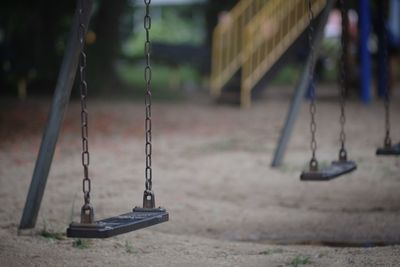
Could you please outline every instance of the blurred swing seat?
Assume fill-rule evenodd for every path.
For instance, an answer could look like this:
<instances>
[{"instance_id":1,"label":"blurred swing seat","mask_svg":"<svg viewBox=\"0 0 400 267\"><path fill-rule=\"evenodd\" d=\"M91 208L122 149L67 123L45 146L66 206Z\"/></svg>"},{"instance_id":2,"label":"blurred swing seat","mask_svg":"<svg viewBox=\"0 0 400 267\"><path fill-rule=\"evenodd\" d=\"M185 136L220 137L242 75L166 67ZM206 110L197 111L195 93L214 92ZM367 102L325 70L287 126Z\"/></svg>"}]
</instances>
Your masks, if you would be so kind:
<instances>
[{"instance_id":1,"label":"blurred swing seat","mask_svg":"<svg viewBox=\"0 0 400 267\"><path fill-rule=\"evenodd\" d=\"M334 161L328 166L316 171L303 171L300 177L301 182L302 181L328 181L346 174L356 170L357 166L355 162L353 161L343 160L341 161Z\"/></svg>"},{"instance_id":2,"label":"blurred swing seat","mask_svg":"<svg viewBox=\"0 0 400 267\"><path fill-rule=\"evenodd\" d=\"M378 148L376 151L376 155L383 156L400 156L400 143L397 144L388 146L381 147L383 148Z\"/></svg>"}]
</instances>

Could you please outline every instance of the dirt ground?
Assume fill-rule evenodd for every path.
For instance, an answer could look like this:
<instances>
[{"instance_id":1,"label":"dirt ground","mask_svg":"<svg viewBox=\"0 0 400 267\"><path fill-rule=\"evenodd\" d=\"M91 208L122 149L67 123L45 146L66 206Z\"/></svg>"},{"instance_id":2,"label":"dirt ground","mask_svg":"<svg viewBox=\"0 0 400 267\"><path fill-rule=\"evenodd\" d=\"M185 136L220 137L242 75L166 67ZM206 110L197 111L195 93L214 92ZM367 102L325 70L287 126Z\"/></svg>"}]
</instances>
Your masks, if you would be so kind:
<instances>
[{"instance_id":1,"label":"dirt ground","mask_svg":"<svg viewBox=\"0 0 400 267\"><path fill-rule=\"evenodd\" d=\"M63 233L72 219L77 222L82 201L81 188L82 170L80 158L79 102L74 101L69 107L57 148L42 204L36 229L17 234L18 227L48 111L50 100L32 100L18 103L1 99L0 118L0 239L0 266L400 266L400 219L400 158L377 158L373 152L382 142L384 132L382 103L378 101L366 106L353 99L348 103L347 136L349 156L358 162L358 170L344 177L325 183L299 182L299 174L309 160L308 106L304 105L297 121L283 166L278 169L271 169L270 164L291 94L289 89L275 88L268 91L252 108L243 110L230 106L218 106L208 100L177 103L155 103L153 112L154 122L153 150L154 186L157 204L167 208L170 213L170 221L147 229L104 240L72 240L56 234ZM143 102L92 100L89 104L90 143L90 174L93 180L92 199L97 219L128 212L133 207L141 204L144 183ZM338 108L335 88L324 88L319 97L317 121L318 155L321 164L327 164L338 156ZM399 120L400 97L394 96L392 113L393 140L399 142L400 134Z\"/></svg>"}]
</instances>

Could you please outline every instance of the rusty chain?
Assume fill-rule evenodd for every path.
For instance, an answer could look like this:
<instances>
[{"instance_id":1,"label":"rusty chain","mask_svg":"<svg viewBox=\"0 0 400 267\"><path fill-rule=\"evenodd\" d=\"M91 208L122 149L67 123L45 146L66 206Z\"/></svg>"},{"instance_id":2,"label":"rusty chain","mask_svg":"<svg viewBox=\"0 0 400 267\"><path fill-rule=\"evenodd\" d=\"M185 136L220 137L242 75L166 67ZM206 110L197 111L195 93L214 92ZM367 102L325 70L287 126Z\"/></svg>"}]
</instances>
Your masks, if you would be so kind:
<instances>
[{"instance_id":1,"label":"rusty chain","mask_svg":"<svg viewBox=\"0 0 400 267\"><path fill-rule=\"evenodd\" d=\"M91 181L89 177L89 167L90 159L88 143L88 114L86 101L87 97L88 87L86 79L86 54L84 50L85 45L85 41L86 27L83 20L84 12L84 0L79 0L79 25L78 36L81 49L79 63L80 94L81 104L81 128L82 148L81 159L84 172L84 176L82 184L82 188L84 195L84 204L81 210L81 223L93 223L94 219L93 209L90 203Z\"/></svg>"},{"instance_id":2,"label":"rusty chain","mask_svg":"<svg viewBox=\"0 0 400 267\"><path fill-rule=\"evenodd\" d=\"M345 111L346 99L347 85L346 78L347 80L346 74L347 76L346 69L347 51L348 51L347 47L348 41L348 21L347 10L345 6L345 0L340 0L340 7L342 22L341 46L340 69L340 116L339 120L340 124L340 143L341 147L339 153L339 160L347 160L347 152L345 147L346 139L345 128L346 118Z\"/></svg>"},{"instance_id":3,"label":"rusty chain","mask_svg":"<svg viewBox=\"0 0 400 267\"><path fill-rule=\"evenodd\" d=\"M308 35L308 39L310 50L310 61L311 63L309 67L309 74L310 96L310 105L309 110L311 119L310 126L311 136L311 140L310 147L312 152L312 156L309 165L310 170L314 171L318 170L318 162L316 158L317 143L316 140L316 122L315 118L316 110L316 106L315 99L316 97L314 81L314 68L315 62L314 64L315 51L313 41L314 28L312 24L314 19L314 15L312 7L312 1L308 0L308 12L309 18Z\"/></svg>"},{"instance_id":4,"label":"rusty chain","mask_svg":"<svg viewBox=\"0 0 400 267\"><path fill-rule=\"evenodd\" d=\"M144 24L145 34L144 53L145 55L146 65L144 69L145 91L146 89L145 98L145 159L146 157L145 164L145 189L143 201L143 208L155 208L154 198L154 194L152 191L152 122L151 118L152 98L151 85L152 71L150 63L151 50L150 33L151 25L150 6L151 0L144 0L145 8Z\"/></svg>"}]
</instances>

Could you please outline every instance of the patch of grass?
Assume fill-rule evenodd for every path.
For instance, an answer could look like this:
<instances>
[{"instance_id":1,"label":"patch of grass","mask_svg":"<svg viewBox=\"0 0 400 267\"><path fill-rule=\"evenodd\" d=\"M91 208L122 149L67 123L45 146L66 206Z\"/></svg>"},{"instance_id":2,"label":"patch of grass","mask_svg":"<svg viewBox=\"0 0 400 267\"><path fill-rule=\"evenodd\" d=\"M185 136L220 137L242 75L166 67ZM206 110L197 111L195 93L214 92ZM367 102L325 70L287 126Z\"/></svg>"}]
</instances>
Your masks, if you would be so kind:
<instances>
[{"instance_id":1,"label":"patch of grass","mask_svg":"<svg viewBox=\"0 0 400 267\"><path fill-rule=\"evenodd\" d=\"M287 164L282 164L282 165L278 167L278 170L284 173L294 173L292 172L297 173L301 168L301 167L293 165ZM302 168L304 169L307 169L308 165L306 165Z\"/></svg>"},{"instance_id":2,"label":"patch of grass","mask_svg":"<svg viewBox=\"0 0 400 267\"><path fill-rule=\"evenodd\" d=\"M48 225L47 221L44 218L43 221L44 225L42 230L40 231L39 235L49 240L61 240L65 239L65 234L61 232L56 232L48 230L47 224Z\"/></svg>"},{"instance_id":3,"label":"patch of grass","mask_svg":"<svg viewBox=\"0 0 400 267\"><path fill-rule=\"evenodd\" d=\"M283 249L279 248L275 249L272 249L259 252L259 255L270 255L274 254L283 253Z\"/></svg>"},{"instance_id":4,"label":"patch of grass","mask_svg":"<svg viewBox=\"0 0 400 267\"><path fill-rule=\"evenodd\" d=\"M205 25L206 22L202 16L198 16L198 11L191 6L181 7L171 6L173 7L164 7L161 12L162 16L158 16L152 19L151 32L151 37L152 41L173 44L184 44L201 45L204 41L206 36ZM135 33L123 43L123 53L135 56L143 56L143 43L145 39L145 32L143 29L142 22L141 24L136 26ZM145 12L143 11L138 9L138 12Z\"/></svg>"},{"instance_id":5,"label":"patch of grass","mask_svg":"<svg viewBox=\"0 0 400 267\"><path fill-rule=\"evenodd\" d=\"M363 157L357 157L356 162L359 163L366 161L365 160L365 158Z\"/></svg>"},{"instance_id":6,"label":"patch of grass","mask_svg":"<svg viewBox=\"0 0 400 267\"><path fill-rule=\"evenodd\" d=\"M152 89L153 87L152 95L154 99L161 100L178 100L183 99L185 93L182 87L187 83L201 84L201 75L191 66L182 65L176 68L173 68L167 65L159 64L152 64ZM122 80L132 88L127 92L132 96L140 99L143 97L145 88L145 82L143 72L143 63L133 64L122 63L118 65L117 71Z\"/></svg>"},{"instance_id":7,"label":"patch of grass","mask_svg":"<svg viewBox=\"0 0 400 267\"><path fill-rule=\"evenodd\" d=\"M73 247L81 249L86 249L90 247L90 242L89 240L81 239L75 239L72 244Z\"/></svg>"},{"instance_id":8,"label":"patch of grass","mask_svg":"<svg viewBox=\"0 0 400 267\"><path fill-rule=\"evenodd\" d=\"M302 68L297 64L289 64L283 68L282 69L282 70L277 73L271 82L274 85L289 85L295 83L298 79L302 71Z\"/></svg>"},{"instance_id":9,"label":"patch of grass","mask_svg":"<svg viewBox=\"0 0 400 267\"><path fill-rule=\"evenodd\" d=\"M316 256L316 258L321 258L327 256L327 253L325 252L321 252L323 253L318 253Z\"/></svg>"},{"instance_id":10,"label":"patch of grass","mask_svg":"<svg viewBox=\"0 0 400 267\"><path fill-rule=\"evenodd\" d=\"M64 233L56 232L52 232L45 229L43 229L40 233L41 236L47 239L52 240L65 240Z\"/></svg>"},{"instance_id":11,"label":"patch of grass","mask_svg":"<svg viewBox=\"0 0 400 267\"><path fill-rule=\"evenodd\" d=\"M300 265L304 265L309 264L311 263L310 258L309 256L303 256L299 255L301 256L296 256L290 263L292 266L297 267Z\"/></svg>"},{"instance_id":12,"label":"patch of grass","mask_svg":"<svg viewBox=\"0 0 400 267\"><path fill-rule=\"evenodd\" d=\"M135 252L134 248L133 247L129 241L125 241L125 251L130 254L134 254Z\"/></svg>"}]
</instances>

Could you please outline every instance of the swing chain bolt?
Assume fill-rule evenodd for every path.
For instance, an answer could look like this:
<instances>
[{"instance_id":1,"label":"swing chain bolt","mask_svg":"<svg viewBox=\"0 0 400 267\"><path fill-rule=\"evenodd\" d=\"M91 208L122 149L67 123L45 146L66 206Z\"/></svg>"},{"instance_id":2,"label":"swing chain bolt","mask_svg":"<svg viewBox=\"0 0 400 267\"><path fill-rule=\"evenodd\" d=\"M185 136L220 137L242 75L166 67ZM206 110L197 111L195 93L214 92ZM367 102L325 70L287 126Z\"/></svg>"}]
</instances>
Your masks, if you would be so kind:
<instances>
[{"instance_id":1,"label":"swing chain bolt","mask_svg":"<svg viewBox=\"0 0 400 267\"><path fill-rule=\"evenodd\" d=\"M310 171L318 171L318 161L314 158L313 157L310 161L309 166Z\"/></svg>"},{"instance_id":2,"label":"swing chain bolt","mask_svg":"<svg viewBox=\"0 0 400 267\"><path fill-rule=\"evenodd\" d=\"M155 196L153 191L149 190L145 190L144 192L143 199L143 208L147 208L151 209L155 208Z\"/></svg>"},{"instance_id":3,"label":"swing chain bolt","mask_svg":"<svg viewBox=\"0 0 400 267\"><path fill-rule=\"evenodd\" d=\"M339 161L347 161L347 151L343 148L341 148L339 152Z\"/></svg>"},{"instance_id":4,"label":"swing chain bolt","mask_svg":"<svg viewBox=\"0 0 400 267\"><path fill-rule=\"evenodd\" d=\"M92 224L94 221L94 210L91 204L87 203L86 204L82 206L81 211L81 219L80 223L83 224Z\"/></svg>"}]
</instances>

